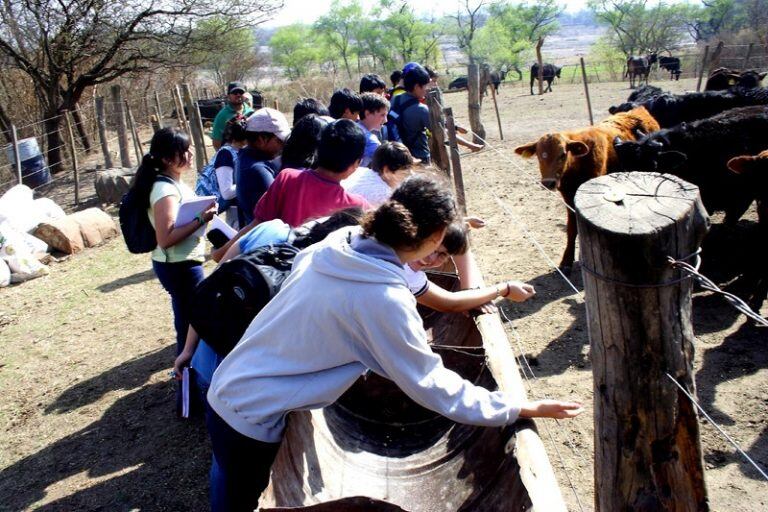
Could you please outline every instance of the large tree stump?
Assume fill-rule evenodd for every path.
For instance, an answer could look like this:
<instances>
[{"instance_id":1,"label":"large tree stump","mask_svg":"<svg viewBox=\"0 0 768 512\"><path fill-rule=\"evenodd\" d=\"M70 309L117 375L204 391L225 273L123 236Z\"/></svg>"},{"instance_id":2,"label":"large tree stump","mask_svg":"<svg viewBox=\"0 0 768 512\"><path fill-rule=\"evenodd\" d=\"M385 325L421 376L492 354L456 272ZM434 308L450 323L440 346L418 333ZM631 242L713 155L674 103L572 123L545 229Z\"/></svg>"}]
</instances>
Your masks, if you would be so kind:
<instances>
[{"instance_id":1,"label":"large tree stump","mask_svg":"<svg viewBox=\"0 0 768 512\"><path fill-rule=\"evenodd\" d=\"M691 393L695 394L693 375L693 334L690 320L692 281L682 276L667 263L667 255L679 260L695 253L709 226L709 220L696 187L672 176L652 173L617 173L590 180L579 189L575 198L594 378L595 464L595 503L597 511L708 511L696 408L666 375L670 375Z\"/></svg>"},{"instance_id":2,"label":"large tree stump","mask_svg":"<svg viewBox=\"0 0 768 512\"><path fill-rule=\"evenodd\" d=\"M98 208L90 208L59 219L51 220L38 225L33 235L47 243L52 248L67 254L75 254L81 251L86 247L95 247L120 234L112 217Z\"/></svg>"}]
</instances>

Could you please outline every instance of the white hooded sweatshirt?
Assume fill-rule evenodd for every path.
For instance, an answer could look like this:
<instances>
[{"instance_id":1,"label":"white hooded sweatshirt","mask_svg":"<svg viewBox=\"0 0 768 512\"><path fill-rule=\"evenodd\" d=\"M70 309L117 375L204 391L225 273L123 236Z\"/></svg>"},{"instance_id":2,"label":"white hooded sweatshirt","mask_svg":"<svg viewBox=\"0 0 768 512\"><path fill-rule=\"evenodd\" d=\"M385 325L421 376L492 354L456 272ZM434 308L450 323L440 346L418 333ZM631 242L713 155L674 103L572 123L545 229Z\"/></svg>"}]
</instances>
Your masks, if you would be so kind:
<instances>
[{"instance_id":1,"label":"white hooded sweatshirt","mask_svg":"<svg viewBox=\"0 0 768 512\"><path fill-rule=\"evenodd\" d=\"M321 408L334 402L368 369L393 381L414 401L457 422L485 426L501 426L516 421L520 410L510 395L477 386L444 367L441 358L430 349L414 297L408 287L402 265L391 248L346 229L333 233L326 240L303 251L296 258L293 271L279 292L255 318L236 347L223 361L214 374L208 394L209 404L228 424L243 435L265 442L281 441L288 411Z\"/></svg>"}]
</instances>

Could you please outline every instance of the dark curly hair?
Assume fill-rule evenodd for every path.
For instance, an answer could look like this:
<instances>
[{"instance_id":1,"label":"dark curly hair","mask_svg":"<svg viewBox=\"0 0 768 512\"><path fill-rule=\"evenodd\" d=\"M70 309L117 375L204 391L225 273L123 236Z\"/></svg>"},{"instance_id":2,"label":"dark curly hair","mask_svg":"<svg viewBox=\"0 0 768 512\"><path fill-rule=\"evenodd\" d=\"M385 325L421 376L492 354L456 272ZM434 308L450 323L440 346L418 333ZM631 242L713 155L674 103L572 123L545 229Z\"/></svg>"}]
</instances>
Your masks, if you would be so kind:
<instances>
[{"instance_id":1,"label":"dark curly hair","mask_svg":"<svg viewBox=\"0 0 768 512\"><path fill-rule=\"evenodd\" d=\"M364 234L375 238L379 241L395 249L415 249L436 232L447 227L456 219L457 209L451 192L432 178L417 175L406 179L392 194L389 200L374 211L367 213L362 222Z\"/></svg>"}]
</instances>

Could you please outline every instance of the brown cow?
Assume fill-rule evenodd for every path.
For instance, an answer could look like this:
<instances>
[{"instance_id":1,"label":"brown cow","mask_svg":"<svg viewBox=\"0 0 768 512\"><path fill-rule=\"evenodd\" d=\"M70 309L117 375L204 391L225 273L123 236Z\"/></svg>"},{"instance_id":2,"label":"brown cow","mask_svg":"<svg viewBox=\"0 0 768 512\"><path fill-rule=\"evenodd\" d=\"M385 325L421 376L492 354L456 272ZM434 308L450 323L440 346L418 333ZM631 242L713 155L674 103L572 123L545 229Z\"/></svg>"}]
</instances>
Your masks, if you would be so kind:
<instances>
[{"instance_id":1,"label":"brown cow","mask_svg":"<svg viewBox=\"0 0 768 512\"><path fill-rule=\"evenodd\" d=\"M749 306L755 311L759 311L768 293L768 266L765 265L764 256L768 247L768 149L754 156L749 155L734 157L728 161L728 169L746 177L749 189L754 191L757 200L758 228L757 245L754 252L754 260L751 271L756 275L755 279L756 283L748 299Z\"/></svg>"},{"instance_id":2,"label":"brown cow","mask_svg":"<svg viewBox=\"0 0 768 512\"><path fill-rule=\"evenodd\" d=\"M517 147L514 152L528 159L537 154L541 176L541 183L550 190L558 189L569 206L573 208L575 193L580 185L592 178L600 176L617 169L618 160L612 143L616 136L627 137L635 141L637 137L660 129L659 125L643 106L626 112L615 114L594 126L583 129L543 135L539 140ZM577 232L575 216L572 211L568 209L567 224L567 245L560 264L561 269L568 272L573 264L575 253L575 240Z\"/></svg>"}]
</instances>

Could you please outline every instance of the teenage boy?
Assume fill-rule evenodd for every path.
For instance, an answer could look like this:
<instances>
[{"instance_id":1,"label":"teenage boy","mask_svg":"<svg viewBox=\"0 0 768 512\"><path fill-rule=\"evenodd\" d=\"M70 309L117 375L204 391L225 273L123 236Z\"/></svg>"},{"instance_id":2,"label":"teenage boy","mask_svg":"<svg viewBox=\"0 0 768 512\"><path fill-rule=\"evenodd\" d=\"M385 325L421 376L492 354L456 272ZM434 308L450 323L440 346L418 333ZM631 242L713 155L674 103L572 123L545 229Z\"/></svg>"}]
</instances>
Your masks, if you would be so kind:
<instances>
[{"instance_id":1,"label":"teenage boy","mask_svg":"<svg viewBox=\"0 0 768 512\"><path fill-rule=\"evenodd\" d=\"M283 169L269 189L259 201L254 211L254 224L279 218L294 228L310 219L326 216L338 210L353 207L369 209L370 205L362 197L347 193L339 182L353 174L360 164L365 147L365 137L361 129L353 121L342 119L329 124L323 129L317 155L317 168L310 170Z\"/></svg>"},{"instance_id":2,"label":"teenage boy","mask_svg":"<svg viewBox=\"0 0 768 512\"><path fill-rule=\"evenodd\" d=\"M279 170L279 166L273 161L282 151L284 142L290 133L290 127L284 115L279 111L269 108L262 108L251 115L246 126L246 146L239 152L236 174L238 208L240 213L240 226L245 225L253 221L253 211L256 204L272 183Z\"/></svg>"},{"instance_id":3,"label":"teenage boy","mask_svg":"<svg viewBox=\"0 0 768 512\"><path fill-rule=\"evenodd\" d=\"M335 91L331 97L328 109L331 116L335 119L348 119L355 122L359 120L359 114L362 107L362 102L359 95L353 91L347 88L343 88Z\"/></svg>"},{"instance_id":4,"label":"teenage boy","mask_svg":"<svg viewBox=\"0 0 768 512\"><path fill-rule=\"evenodd\" d=\"M242 82L229 82L227 90L227 96L228 102L221 111L220 110L214 119L211 137L214 149L218 150L222 146L224 130L227 124L235 115L240 114L246 117L252 113L253 109L245 103L244 96L246 89Z\"/></svg>"},{"instance_id":5,"label":"teenage boy","mask_svg":"<svg viewBox=\"0 0 768 512\"><path fill-rule=\"evenodd\" d=\"M366 143L361 165L367 168L374 153L381 143L380 136L381 130L387 119L387 114L390 106L388 101L382 96L376 93L371 92L361 93L362 106L360 117L359 125L365 135Z\"/></svg>"},{"instance_id":6,"label":"teenage boy","mask_svg":"<svg viewBox=\"0 0 768 512\"><path fill-rule=\"evenodd\" d=\"M366 74L361 79L359 87L359 91L361 95L366 92L370 92L385 96L386 92L386 84L380 76L376 74Z\"/></svg>"},{"instance_id":7,"label":"teenage boy","mask_svg":"<svg viewBox=\"0 0 768 512\"><path fill-rule=\"evenodd\" d=\"M428 86L431 81L429 74L421 65L409 63L403 77L403 81L406 92L394 97L391 105L392 117L397 119L396 125L400 140L406 145L414 157L420 159L423 163L428 164L430 160L430 155L427 137L427 131L430 126L429 111L427 105L420 103L426 96Z\"/></svg>"}]
</instances>

